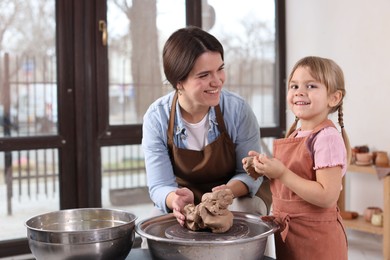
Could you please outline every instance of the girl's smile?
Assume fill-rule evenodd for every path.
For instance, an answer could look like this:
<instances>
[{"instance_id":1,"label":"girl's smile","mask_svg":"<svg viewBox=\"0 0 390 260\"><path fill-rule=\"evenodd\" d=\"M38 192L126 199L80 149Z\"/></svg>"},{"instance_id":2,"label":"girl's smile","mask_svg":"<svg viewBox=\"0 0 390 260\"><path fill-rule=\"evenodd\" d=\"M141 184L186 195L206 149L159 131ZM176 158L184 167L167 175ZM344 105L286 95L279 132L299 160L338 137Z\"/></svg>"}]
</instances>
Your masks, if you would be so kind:
<instances>
[{"instance_id":1,"label":"girl's smile","mask_svg":"<svg viewBox=\"0 0 390 260\"><path fill-rule=\"evenodd\" d=\"M287 97L288 104L294 115L300 119L302 124L302 130L310 130L317 125L326 119L330 109L333 105L332 100L333 100L332 95L328 95L327 87L312 76L309 68L305 67L298 67L295 71L290 81Z\"/></svg>"}]
</instances>

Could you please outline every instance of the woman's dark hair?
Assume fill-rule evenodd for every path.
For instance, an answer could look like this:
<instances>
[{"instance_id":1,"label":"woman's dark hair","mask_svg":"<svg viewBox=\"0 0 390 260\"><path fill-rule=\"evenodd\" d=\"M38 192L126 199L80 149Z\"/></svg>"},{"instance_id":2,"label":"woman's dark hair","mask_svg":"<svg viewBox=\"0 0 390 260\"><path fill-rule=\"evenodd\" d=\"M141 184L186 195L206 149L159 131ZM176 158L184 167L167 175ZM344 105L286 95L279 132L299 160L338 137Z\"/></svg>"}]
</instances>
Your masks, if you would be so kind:
<instances>
[{"instance_id":1,"label":"woman's dark hair","mask_svg":"<svg viewBox=\"0 0 390 260\"><path fill-rule=\"evenodd\" d=\"M175 89L177 89L177 84L181 81L185 80L192 69L197 58L206 51L219 52L223 61L224 57L224 52L223 47L219 41L214 36L199 28L194 26L188 26L190 27L183 28L176 31L169 37L164 46L163 53L163 67L166 78Z\"/></svg>"}]
</instances>

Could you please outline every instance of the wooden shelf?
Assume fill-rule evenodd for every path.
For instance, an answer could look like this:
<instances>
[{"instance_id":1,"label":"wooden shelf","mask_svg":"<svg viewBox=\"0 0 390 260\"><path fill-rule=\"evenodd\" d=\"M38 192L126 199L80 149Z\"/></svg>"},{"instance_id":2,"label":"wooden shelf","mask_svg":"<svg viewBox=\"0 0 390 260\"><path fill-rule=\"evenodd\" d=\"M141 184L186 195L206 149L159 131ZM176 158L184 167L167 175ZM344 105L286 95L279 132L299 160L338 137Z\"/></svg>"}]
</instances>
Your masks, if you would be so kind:
<instances>
[{"instance_id":1,"label":"wooden shelf","mask_svg":"<svg viewBox=\"0 0 390 260\"><path fill-rule=\"evenodd\" d=\"M379 227L375 226L368 222L367 223L361 215L356 219L348 220L344 219L343 222L346 228L348 228L370 233L381 235L383 236L383 254L384 260L390 260L390 175L388 175L383 178L383 184L384 188L383 193L384 200L383 211L383 227ZM377 176L376 170L374 166L365 166L349 165L348 168L348 172L353 173L361 173L373 175ZM340 210L345 211L345 192L344 188L340 195Z\"/></svg>"},{"instance_id":2,"label":"wooden shelf","mask_svg":"<svg viewBox=\"0 0 390 260\"><path fill-rule=\"evenodd\" d=\"M353 165L349 165L348 167L348 171L353 172L361 173L372 174L377 175L376 171L374 167L375 166L363 166Z\"/></svg>"},{"instance_id":3,"label":"wooden shelf","mask_svg":"<svg viewBox=\"0 0 390 260\"><path fill-rule=\"evenodd\" d=\"M361 231L375 234L379 235L383 235L383 227L381 227L375 226L370 223L365 221L363 217L364 216L360 216L356 219L349 220L343 219L343 222L346 228L348 228Z\"/></svg>"}]
</instances>

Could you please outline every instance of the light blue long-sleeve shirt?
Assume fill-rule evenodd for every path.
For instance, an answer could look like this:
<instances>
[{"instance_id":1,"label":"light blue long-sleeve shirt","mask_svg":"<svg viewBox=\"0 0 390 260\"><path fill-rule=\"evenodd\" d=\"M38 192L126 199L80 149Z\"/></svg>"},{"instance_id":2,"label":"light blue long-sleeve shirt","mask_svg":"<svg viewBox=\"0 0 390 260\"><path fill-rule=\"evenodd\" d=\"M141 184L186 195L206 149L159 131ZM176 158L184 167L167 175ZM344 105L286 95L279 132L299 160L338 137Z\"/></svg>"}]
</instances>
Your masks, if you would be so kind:
<instances>
[{"instance_id":1,"label":"light blue long-sleeve shirt","mask_svg":"<svg viewBox=\"0 0 390 260\"><path fill-rule=\"evenodd\" d=\"M145 158L145 162L147 178L147 183L151 199L158 208L165 213L169 212L165 202L167 195L178 188L171 161L169 156L167 140L167 132L170 112L175 90L152 103L144 116L142 146ZM250 150L261 151L260 140L260 129L256 118L252 110L248 104L243 98L233 93L226 90L222 90L220 98L220 105L224 120L226 129L231 139L235 145L236 155L236 173L230 180L240 180L249 188L249 195L254 196L258 190L263 178L255 180L248 175L243 169L242 160ZM185 125L182 119L178 103L177 101L174 128L174 142L177 147L185 149L187 144L185 132ZM213 106L209 111L209 123L208 142L211 143L220 135L217 124L215 110Z\"/></svg>"}]
</instances>

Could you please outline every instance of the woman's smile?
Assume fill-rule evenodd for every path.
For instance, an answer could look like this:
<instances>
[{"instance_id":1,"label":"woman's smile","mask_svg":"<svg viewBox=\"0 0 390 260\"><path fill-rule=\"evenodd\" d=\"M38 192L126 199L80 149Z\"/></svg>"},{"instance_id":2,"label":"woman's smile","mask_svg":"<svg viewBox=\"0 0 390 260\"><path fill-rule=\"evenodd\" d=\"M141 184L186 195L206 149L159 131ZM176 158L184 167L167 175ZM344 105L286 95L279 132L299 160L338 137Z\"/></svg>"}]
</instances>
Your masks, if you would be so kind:
<instances>
[{"instance_id":1,"label":"woman's smile","mask_svg":"<svg viewBox=\"0 0 390 260\"><path fill-rule=\"evenodd\" d=\"M216 90L206 90L205 92L209 94L218 94L219 93L219 89L214 89Z\"/></svg>"}]
</instances>

